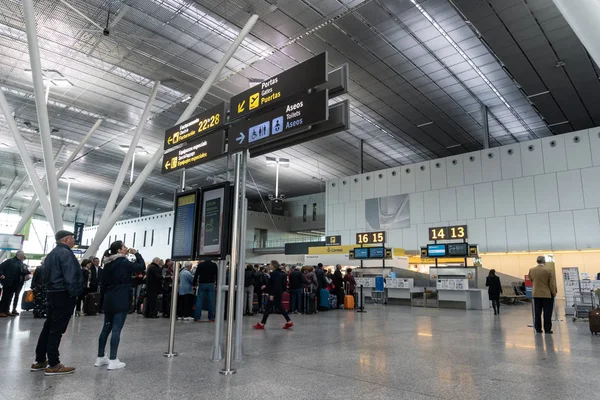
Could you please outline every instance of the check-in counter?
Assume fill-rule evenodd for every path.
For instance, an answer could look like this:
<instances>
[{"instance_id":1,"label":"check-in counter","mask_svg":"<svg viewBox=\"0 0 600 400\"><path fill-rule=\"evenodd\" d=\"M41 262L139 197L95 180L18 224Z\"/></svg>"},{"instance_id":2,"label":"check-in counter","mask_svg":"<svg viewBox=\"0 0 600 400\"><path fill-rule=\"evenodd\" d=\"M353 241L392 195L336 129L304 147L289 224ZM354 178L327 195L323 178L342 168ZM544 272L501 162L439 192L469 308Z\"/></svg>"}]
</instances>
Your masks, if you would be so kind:
<instances>
[{"instance_id":1,"label":"check-in counter","mask_svg":"<svg viewBox=\"0 0 600 400\"><path fill-rule=\"evenodd\" d=\"M414 290L414 279L410 278L387 278L385 284L387 292L387 300L388 304L411 305L411 294ZM423 289L421 288L415 288L418 289Z\"/></svg>"},{"instance_id":2,"label":"check-in counter","mask_svg":"<svg viewBox=\"0 0 600 400\"><path fill-rule=\"evenodd\" d=\"M478 310L489 309L489 303L487 291L480 289L468 289L468 279L437 279L438 303L438 308L447 308L471 310Z\"/></svg>"}]
</instances>

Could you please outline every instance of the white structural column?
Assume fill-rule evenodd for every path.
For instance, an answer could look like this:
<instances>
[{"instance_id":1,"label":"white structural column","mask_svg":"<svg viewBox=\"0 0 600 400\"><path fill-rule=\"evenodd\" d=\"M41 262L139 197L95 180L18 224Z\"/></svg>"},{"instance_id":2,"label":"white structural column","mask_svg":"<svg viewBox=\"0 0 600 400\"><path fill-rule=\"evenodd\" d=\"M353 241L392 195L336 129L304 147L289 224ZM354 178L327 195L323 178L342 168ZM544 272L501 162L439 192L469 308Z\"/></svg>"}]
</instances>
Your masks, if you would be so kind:
<instances>
[{"instance_id":1,"label":"white structural column","mask_svg":"<svg viewBox=\"0 0 600 400\"><path fill-rule=\"evenodd\" d=\"M48 112L45 100L45 93L35 20L33 0L23 0L24 15L29 52L33 81L36 107L46 173L48 190L51 208L51 216L46 215L53 220L53 227L55 231L63 229L63 224L61 212L53 153L49 119Z\"/></svg>"},{"instance_id":2,"label":"white structural column","mask_svg":"<svg viewBox=\"0 0 600 400\"><path fill-rule=\"evenodd\" d=\"M84 259L96 254L102 241L104 240L114 225L118 220L129 204L133 200L137 193L158 164L165 151L161 145L151 158L148 163L124 197L104 224L99 225L93 241L84 254ZM190 117L196 109L214 83L216 79L233 55L243 40L250 31L258 19L258 15L253 15L243 28L239 35L234 41L223 58L215 68L199 90L177 122L177 125Z\"/></svg>"},{"instance_id":3,"label":"white structural column","mask_svg":"<svg viewBox=\"0 0 600 400\"><path fill-rule=\"evenodd\" d=\"M600 32L600 0L553 0L555 4L585 47L597 65L600 65Z\"/></svg>"},{"instance_id":4,"label":"white structural column","mask_svg":"<svg viewBox=\"0 0 600 400\"><path fill-rule=\"evenodd\" d=\"M134 156L140 139L143 132L152 107L156 98L157 93L160 86L160 81L156 81L153 87L139 122L132 139L128 150L126 154L116 179L114 185L99 223L100 227L109 218L115 206L119 194L128 171L129 166L134 164L133 163Z\"/></svg>"},{"instance_id":5,"label":"white structural column","mask_svg":"<svg viewBox=\"0 0 600 400\"><path fill-rule=\"evenodd\" d=\"M2 90L0 90L0 107L3 112L8 125L24 165L35 192L39 199L45 215L54 231L56 230L52 216L52 206L46 194L46 191L40 182L30 155L25 145L15 121L13 117L9 106L5 96Z\"/></svg>"},{"instance_id":6,"label":"white structural column","mask_svg":"<svg viewBox=\"0 0 600 400\"><path fill-rule=\"evenodd\" d=\"M7 190L0 203L0 213L9 205L11 201L14 196L22 186L27 178L27 175L20 176L16 176L11 183L7 188Z\"/></svg>"}]
</instances>

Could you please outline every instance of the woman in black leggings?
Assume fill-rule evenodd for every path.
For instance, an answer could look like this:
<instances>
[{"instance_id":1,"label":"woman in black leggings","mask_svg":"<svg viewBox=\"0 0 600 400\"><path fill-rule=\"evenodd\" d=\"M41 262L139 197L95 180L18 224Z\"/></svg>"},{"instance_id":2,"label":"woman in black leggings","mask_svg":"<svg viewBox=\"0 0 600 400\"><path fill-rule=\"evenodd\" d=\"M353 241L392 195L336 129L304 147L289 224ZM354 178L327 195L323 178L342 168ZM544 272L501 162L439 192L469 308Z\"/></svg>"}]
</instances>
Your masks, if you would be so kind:
<instances>
[{"instance_id":1,"label":"woman in black leggings","mask_svg":"<svg viewBox=\"0 0 600 400\"><path fill-rule=\"evenodd\" d=\"M486 279L486 285L488 288L489 300L491 300L494 311L494 315L500 314L500 304L499 299L502 292L502 288L501 283L499 278L496 274L494 269L491 269L488 276Z\"/></svg>"}]
</instances>

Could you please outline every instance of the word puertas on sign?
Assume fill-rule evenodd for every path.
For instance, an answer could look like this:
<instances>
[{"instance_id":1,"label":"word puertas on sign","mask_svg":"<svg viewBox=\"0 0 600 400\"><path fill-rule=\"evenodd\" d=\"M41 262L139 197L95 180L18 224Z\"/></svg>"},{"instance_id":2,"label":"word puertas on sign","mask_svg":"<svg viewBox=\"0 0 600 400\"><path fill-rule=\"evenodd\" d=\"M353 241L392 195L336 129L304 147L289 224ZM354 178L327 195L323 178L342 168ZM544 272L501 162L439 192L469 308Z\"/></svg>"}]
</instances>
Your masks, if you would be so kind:
<instances>
[{"instance_id":1,"label":"word puertas on sign","mask_svg":"<svg viewBox=\"0 0 600 400\"><path fill-rule=\"evenodd\" d=\"M226 118L226 108L224 102L214 107L199 114L198 114L176 126L169 129L165 132L164 149L167 150L183 143L188 142L217 129L222 128L227 123Z\"/></svg>"},{"instance_id":2,"label":"word puertas on sign","mask_svg":"<svg viewBox=\"0 0 600 400\"><path fill-rule=\"evenodd\" d=\"M205 135L193 141L181 148L166 154L163 156L162 169L162 174L185 168L189 168L219 157L224 154L225 131L220 131Z\"/></svg>"},{"instance_id":3,"label":"word puertas on sign","mask_svg":"<svg viewBox=\"0 0 600 400\"><path fill-rule=\"evenodd\" d=\"M233 97L230 104L230 122L278 102L327 82L328 77L327 70L327 53L325 52L264 81L260 84Z\"/></svg>"},{"instance_id":4,"label":"word puertas on sign","mask_svg":"<svg viewBox=\"0 0 600 400\"><path fill-rule=\"evenodd\" d=\"M195 190L176 194L175 203L175 214L173 228L172 249L171 258L176 261L189 260L193 258L195 254L196 236L196 230L199 207L199 201L200 193Z\"/></svg>"},{"instance_id":5,"label":"word puertas on sign","mask_svg":"<svg viewBox=\"0 0 600 400\"><path fill-rule=\"evenodd\" d=\"M285 138L288 134L301 128L322 122L328 119L328 91L324 91L307 94L293 100L288 101L285 105L272 111L235 125L230 128L228 134L228 151L232 153L244 149L258 146L273 141Z\"/></svg>"}]
</instances>

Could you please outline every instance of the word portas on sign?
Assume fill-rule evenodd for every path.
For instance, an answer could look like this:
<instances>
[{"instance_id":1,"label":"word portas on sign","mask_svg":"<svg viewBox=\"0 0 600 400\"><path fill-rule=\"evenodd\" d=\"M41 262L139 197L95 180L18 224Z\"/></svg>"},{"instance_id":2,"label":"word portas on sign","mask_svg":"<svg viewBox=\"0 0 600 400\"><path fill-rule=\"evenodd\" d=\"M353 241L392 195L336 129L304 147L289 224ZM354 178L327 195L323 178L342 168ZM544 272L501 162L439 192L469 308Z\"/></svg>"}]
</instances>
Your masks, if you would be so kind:
<instances>
[{"instance_id":1,"label":"word portas on sign","mask_svg":"<svg viewBox=\"0 0 600 400\"><path fill-rule=\"evenodd\" d=\"M222 127L226 124L226 110L224 102L202 113L198 114L176 126L169 129L165 132L164 150L166 150L181 144L198 138L203 135Z\"/></svg>"},{"instance_id":2,"label":"word portas on sign","mask_svg":"<svg viewBox=\"0 0 600 400\"><path fill-rule=\"evenodd\" d=\"M184 168L189 168L219 157L223 155L224 151L224 143L225 135L222 131L209 134L189 143L188 145L175 151L168 153L163 156L162 171L163 174Z\"/></svg>"},{"instance_id":3,"label":"word portas on sign","mask_svg":"<svg viewBox=\"0 0 600 400\"><path fill-rule=\"evenodd\" d=\"M255 118L241 122L231 127L228 134L229 152L233 152L281 139L295 132L300 128L305 127L325 121L328 117L328 90L304 95L289 101L282 106L270 112L260 115Z\"/></svg>"}]
</instances>

